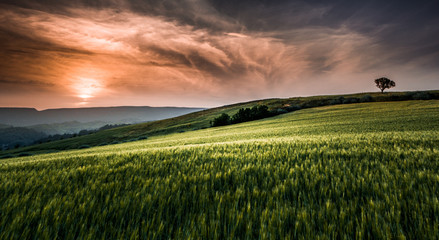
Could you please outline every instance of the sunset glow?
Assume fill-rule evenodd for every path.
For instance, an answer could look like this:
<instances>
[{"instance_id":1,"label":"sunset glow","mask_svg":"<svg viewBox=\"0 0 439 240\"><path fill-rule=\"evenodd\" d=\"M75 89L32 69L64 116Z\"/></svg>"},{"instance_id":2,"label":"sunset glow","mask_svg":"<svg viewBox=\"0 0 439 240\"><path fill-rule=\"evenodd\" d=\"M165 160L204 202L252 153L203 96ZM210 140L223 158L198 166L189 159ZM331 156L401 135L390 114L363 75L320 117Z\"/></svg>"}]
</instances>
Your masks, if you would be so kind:
<instances>
[{"instance_id":1,"label":"sunset glow","mask_svg":"<svg viewBox=\"0 0 439 240\"><path fill-rule=\"evenodd\" d=\"M80 78L74 82L72 87L76 92L78 97L84 100L84 101L88 99L93 97L101 90L102 86L97 80L88 78Z\"/></svg>"},{"instance_id":2,"label":"sunset glow","mask_svg":"<svg viewBox=\"0 0 439 240\"><path fill-rule=\"evenodd\" d=\"M348 3L323 2L309 3L292 1L240 3L241 13L234 12L235 6L215 1L198 0L177 2L171 1L144 4L136 1L124 0L101 5L74 4L69 1L57 1L53 6L43 3L32 3L20 0L13 4L0 4L0 105L29 106L40 108L74 106L81 102L89 106L128 105L143 105L162 106L166 105L207 107L260 98L300 96L322 94L375 91L372 79L385 75L397 81L397 90L437 89L439 72L439 46L430 40L439 35L438 19L427 16L437 5L418 3L425 16L421 19L410 14L414 6L398 4L399 8L398 18L373 18L382 12L372 5L360 5L350 8ZM409 38L403 34L413 31ZM382 9L393 9L389 2L387 7ZM59 101L48 101L48 96ZM358 14L353 13L352 9L358 9Z\"/></svg>"}]
</instances>

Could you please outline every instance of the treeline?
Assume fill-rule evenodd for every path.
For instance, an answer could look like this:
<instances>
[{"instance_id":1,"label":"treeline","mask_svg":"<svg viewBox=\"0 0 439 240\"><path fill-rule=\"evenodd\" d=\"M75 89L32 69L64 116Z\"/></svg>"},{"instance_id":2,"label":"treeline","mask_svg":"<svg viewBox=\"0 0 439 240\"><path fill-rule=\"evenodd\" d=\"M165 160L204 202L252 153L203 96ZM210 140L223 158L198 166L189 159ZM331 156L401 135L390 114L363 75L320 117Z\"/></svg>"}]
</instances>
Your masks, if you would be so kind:
<instances>
[{"instance_id":1,"label":"treeline","mask_svg":"<svg viewBox=\"0 0 439 240\"><path fill-rule=\"evenodd\" d=\"M107 124L97 129L89 130L82 130L77 133L71 133L61 134L49 135L48 137L40 139L34 142L34 144L40 144L42 143L54 141L81 136L82 136L94 133L101 131L118 127L128 126L130 124Z\"/></svg>"},{"instance_id":2,"label":"treeline","mask_svg":"<svg viewBox=\"0 0 439 240\"><path fill-rule=\"evenodd\" d=\"M60 134L48 135L42 132L27 128L23 127L10 127L0 128L0 150L4 150L15 149L21 147L29 146L53 141L61 140L90 134L105 130L130 125L128 124L107 124L97 129L87 130L82 130L76 133L70 133Z\"/></svg>"},{"instance_id":3,"label":"treeline","mask_svg":"<svg viewBox=\"0 0 439 240\"><path fill-rule=\"evenodd\" d=\"M218 117L213 119L213 121L211 121L211 126L213 127L239 123L261 119L273 116L278 114L274 112L269 111L267 106L263 105L259 106L255 106L251 108L242 108L238 110L238 112L231 117L228 114L224 113Z\"/></svg>"},{"instance_id":4,"label":"treeline","mask_svg":"<svg viewBox=\"0 0 439 240\"><path fill-rule=\"evenodd\" d=\"M23 146L27 146L33 144L34 141L47 137L47 134L31 129L26 128L22 127L6 127L0 129L0 150L6 150L16 148Z\"/></svg>"},{"instance_id":5,"label":"treeline","mask_svg":"<svg viewBox=\"0 0 439 240\"><path fill-rule=\"evenodd\" d=\"M224 113L210 121L211 127L222 126L260 119L294 111L309 108L333 105L358 103L373 102L395 101L418 100L424 100L439 99L439 95L434 91L417 91L415 92L408 92L398 93L400 92L382 94L373 96L368 94L357 97L332 96L326 97L314 97L306 98L303 100L297 99L289 101L287 100L279 100L270 104L271 111L266 105L256 106L249 108L240 108L237 113L232 116Z\"/></svg>"}]
</instances>

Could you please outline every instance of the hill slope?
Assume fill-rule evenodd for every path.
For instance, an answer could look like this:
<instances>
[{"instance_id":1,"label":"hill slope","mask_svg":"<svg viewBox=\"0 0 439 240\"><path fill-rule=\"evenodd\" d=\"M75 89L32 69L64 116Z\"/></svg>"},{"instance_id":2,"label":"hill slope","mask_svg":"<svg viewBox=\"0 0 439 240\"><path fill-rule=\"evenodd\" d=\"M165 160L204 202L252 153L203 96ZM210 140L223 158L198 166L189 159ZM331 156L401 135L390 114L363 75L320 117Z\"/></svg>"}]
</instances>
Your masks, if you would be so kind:
<instances>
[{"instance_id":1,"label":"hill slope","mask_svg":"<svg viewBox=\"0 0 439 240\"><path fill-rule=\"evenodd\" d=\"M152 137L142 141L21 158L0 160L0 213L0 238L64 238L73 232L77 238L175 238L281 238L315 239L320 238L377 238L438 239L439 208L439 100L431 100L341 105L306 109L263 120L203 130Z\"/></svg>"},{"instance_id":2,"label":"hill slope","mask_svg":"<svg viewBox=\"0 0 439 240\"><path fill-rule=\"evenodd\" d=\"M425 91L421 92L394 92L382 94L380 93L365 93L345 95L336 95L305 97L299 97L284 99L267 99L235 104L196 112L173 118L157 121L112 129L85 136L32 146L4 152L3 155L8 156L22 152L33 153L42 153L56 150L75 149L85 146L94 146L119 143L126 141L132 141L140 138L163 135L174 133L197 130L209 127L211 120L223 113L231 115L238 111L240 108L251 107L257 105L267 105L271 110L284 112L293 111L299 109L330 105L344 104L360 102L372 102L395 101L417 99L439 99L439 91Z\"/></svg>"}]
</instances>

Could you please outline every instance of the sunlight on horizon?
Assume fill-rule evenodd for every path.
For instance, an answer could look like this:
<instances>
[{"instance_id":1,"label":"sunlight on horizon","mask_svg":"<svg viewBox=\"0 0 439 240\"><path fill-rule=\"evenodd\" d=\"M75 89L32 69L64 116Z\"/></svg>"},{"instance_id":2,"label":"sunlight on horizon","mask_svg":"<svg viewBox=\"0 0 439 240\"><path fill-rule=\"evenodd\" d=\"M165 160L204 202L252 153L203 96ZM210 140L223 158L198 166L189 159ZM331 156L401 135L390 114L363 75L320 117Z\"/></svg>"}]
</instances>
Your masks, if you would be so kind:
<instances>
[{"instance_id":1,"label":"sunlight on horizon","mask_svg":"<svg viewBox=\"0 0 439 240\"><path fill-rule=\"evenodd\" d=\"M77 97L81 99L83 101L79 104L81 105L86 104L88 100L96 96L103 88L102 83L96 79L90 78L79 77L72 85L72 87Z\"/></svg>"}]
</instances>

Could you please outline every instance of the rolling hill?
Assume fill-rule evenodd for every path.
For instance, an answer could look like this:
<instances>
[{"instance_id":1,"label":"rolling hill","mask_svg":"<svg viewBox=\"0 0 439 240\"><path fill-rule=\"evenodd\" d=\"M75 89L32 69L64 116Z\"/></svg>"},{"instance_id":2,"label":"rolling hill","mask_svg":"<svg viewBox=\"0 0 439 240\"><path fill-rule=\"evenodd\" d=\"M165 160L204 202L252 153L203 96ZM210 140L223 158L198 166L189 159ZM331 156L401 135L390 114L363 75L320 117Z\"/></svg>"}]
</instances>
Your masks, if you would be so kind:
<instances>
[{"instance_id":1,"label":"rolling hill","mask_svg":"<svg viewBox=\"0 0 439 240\"><path fill-rule=\"evenodd\" d=\"M356 103L363 102L378 102L391 101L416 100L439 99L439 91L418 91L416 92L391 92L383 94L379 93L364 93L344 95L313 96L311 97L297 97L285 99L267 99L241 103L209 109L191 113L177 117L145 123L131 125L129 126L102 131L97 133L58 141L5 151L0 156L7 157L15 156L23 152L27 154L34 154L86 147L113 144L136 140L148 137L198 130L210 127L210 122L216 117L223 113L231 115L235 113L241 108L251 107L257 105L267 105L271 111L282 113L321 106Z\"/></svg>"},{"instance_id":2,"label":"rolling hill","mask_svg":"<svg viewBox=\"0 0 439 240\"><path fill-rule=\"evenodd\" d=\"M0 150L8 149L31 145L40 140L51 135L76 134L84 130L97 130L106 125L123 125L164 119L202 110L202 108L155 107L102 107L100 108L81 108L59 109L50 109L41 111L31 108L0 108Z\"/></svg>"},{"instance_id":3,"label":"rolling hill","mask_svg":"<svg viewBox=\"0 0 439 240\"><path fill-rule=\"evenodd\" d=\"M0 238L65 238L69 236L84 238L182 239L186 238L221 239L229 238L262 239L407 239L437 239L439 219L439 100L375 102L336 105L304 109L256 121L181 133L151 136L146 140L35 156L0 160L0 227ZM234 111L235 106L230 106L222 111Z\"/></svg>"}]
</instances>

